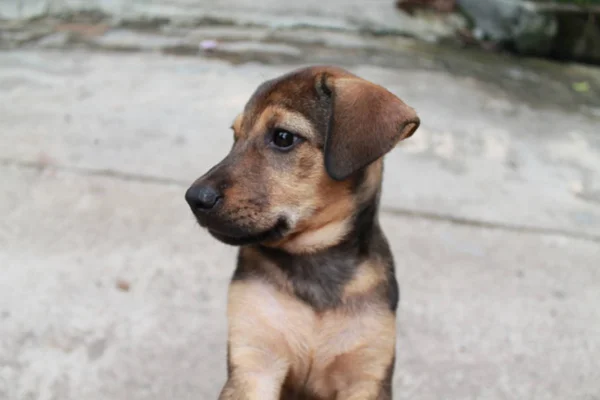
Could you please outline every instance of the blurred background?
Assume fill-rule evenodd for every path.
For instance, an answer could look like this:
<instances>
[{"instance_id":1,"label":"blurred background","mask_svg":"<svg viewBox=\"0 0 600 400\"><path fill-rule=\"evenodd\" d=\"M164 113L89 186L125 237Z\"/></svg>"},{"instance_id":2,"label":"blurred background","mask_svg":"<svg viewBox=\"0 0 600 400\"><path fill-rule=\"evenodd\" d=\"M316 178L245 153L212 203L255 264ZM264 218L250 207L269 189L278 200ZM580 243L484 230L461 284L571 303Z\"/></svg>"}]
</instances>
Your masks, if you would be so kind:
<instances>
[{"instance_id":1,"label":"blurred background","mask_svg":"<svg viewBox=\"0 0 600 400\"><path fill-rule=\"evenodd\" d=\"M505 399L600 400L600 67L600 1L450 0L303 0L0 0L0 400L104 400L215 399L225 378L226 295L236 250L218 243L197 227L183 198L187 186L226 154L233 141L228 127L258 84L301 65L335 63L390 89L420 113L422 128L387 157L381 220L393 248L402 293L398 319L398 359L394 382L396 399Z\"/></svg>"}]
</instances>

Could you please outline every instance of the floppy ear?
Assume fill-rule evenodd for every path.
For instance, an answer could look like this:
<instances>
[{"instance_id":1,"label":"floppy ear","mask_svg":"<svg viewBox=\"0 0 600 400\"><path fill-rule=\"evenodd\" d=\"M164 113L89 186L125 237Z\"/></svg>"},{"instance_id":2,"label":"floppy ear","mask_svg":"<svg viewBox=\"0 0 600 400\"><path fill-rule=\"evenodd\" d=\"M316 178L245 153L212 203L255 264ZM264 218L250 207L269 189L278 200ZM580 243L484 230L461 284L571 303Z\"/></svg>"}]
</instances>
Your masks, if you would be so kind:
<instances>
[{"instance_id":1,"label":"floppy ear","mask_svg":"<svg viewBox=\"0 0 600 400\"><path fill-rule=\"evenodd\" d=\"M324 154L326 171L334 180L345 180L357 171L380 158L395 147L398 142L411 136L419 126L420 121L415 111L386 89L380 86L354 76L329 76L322 80L323 91L330 96L331 106L329 123L326 134Z\"/></svg>"}]
</instances>

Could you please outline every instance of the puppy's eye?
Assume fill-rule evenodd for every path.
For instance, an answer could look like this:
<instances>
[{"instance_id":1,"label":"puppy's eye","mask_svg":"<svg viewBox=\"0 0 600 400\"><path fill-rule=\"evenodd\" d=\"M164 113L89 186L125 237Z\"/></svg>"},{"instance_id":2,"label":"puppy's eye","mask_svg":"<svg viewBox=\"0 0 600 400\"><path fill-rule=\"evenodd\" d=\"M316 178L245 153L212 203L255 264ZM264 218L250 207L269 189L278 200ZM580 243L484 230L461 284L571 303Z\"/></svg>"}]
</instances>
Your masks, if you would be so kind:
<instances>
[{"instance_id":1,"label":"puppy's eye","mask_svg":"<svg viewBox=\"0 0 600 400\"><path fill-rule=\"evenodd\" d=\"M273 145L279 149L284 150L288 150L300 140L298 136L287 131L281 130L276 130L273 135L272 141Z\"/></svg>"}]
</instances>

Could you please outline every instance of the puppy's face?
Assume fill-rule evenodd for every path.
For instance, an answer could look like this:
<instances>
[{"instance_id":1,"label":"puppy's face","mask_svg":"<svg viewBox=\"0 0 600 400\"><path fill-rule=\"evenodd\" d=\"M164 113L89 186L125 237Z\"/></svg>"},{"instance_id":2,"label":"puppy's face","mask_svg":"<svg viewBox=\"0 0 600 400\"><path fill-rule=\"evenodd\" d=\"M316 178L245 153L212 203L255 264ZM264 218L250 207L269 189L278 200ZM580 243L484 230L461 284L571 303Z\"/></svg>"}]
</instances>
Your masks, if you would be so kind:
<instances>
[{"instance_id":1,"label":"puppy's face","mask_svg":"<svg viewBox=\"0 0 600 400\"><path fill-rule=\"evenodd\" d=\"M239 245L254 243L277 244L308 231L322 228L346 220L356 207L356 180L359 172L380 158L400 140L411 135L418 126L419 121L413 110L388 91L338 68L328 67L313 67L299 70L262 84L253 95L242 112L233 122L234 143L230 152L223 160L195 182L187 191L186 198L199 223L218 239L228 244Z\"/></svg>"}]
</instances>

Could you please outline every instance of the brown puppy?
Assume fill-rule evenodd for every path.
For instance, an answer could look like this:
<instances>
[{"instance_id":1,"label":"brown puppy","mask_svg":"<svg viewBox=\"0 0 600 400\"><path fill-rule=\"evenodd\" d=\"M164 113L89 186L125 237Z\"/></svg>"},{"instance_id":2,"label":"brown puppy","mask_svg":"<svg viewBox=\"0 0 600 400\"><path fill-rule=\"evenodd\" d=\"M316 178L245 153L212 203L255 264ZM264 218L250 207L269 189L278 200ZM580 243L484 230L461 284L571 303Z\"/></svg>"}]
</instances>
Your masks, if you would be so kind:
<instances>
[{"instance_id":1,"label":"brown puppy","mask_svg":"<svg viewBox=\"0 0 600 400\"><path fill-rule=\"evenodd\" d=\"M298 70L261 84L233 125L235 141L229 154L188 189L186 199L199 223L221 242L240 246L237 266L229 290L228 380L220 395L221 400L334 399L392 399L391 385L395 355L395 315L398 299L393 258L377 217L382 177L382 157L400 141L412 135L420 123L414 110L383 88L336 67L312 67Z\"/></svg>"}]
</instances>

